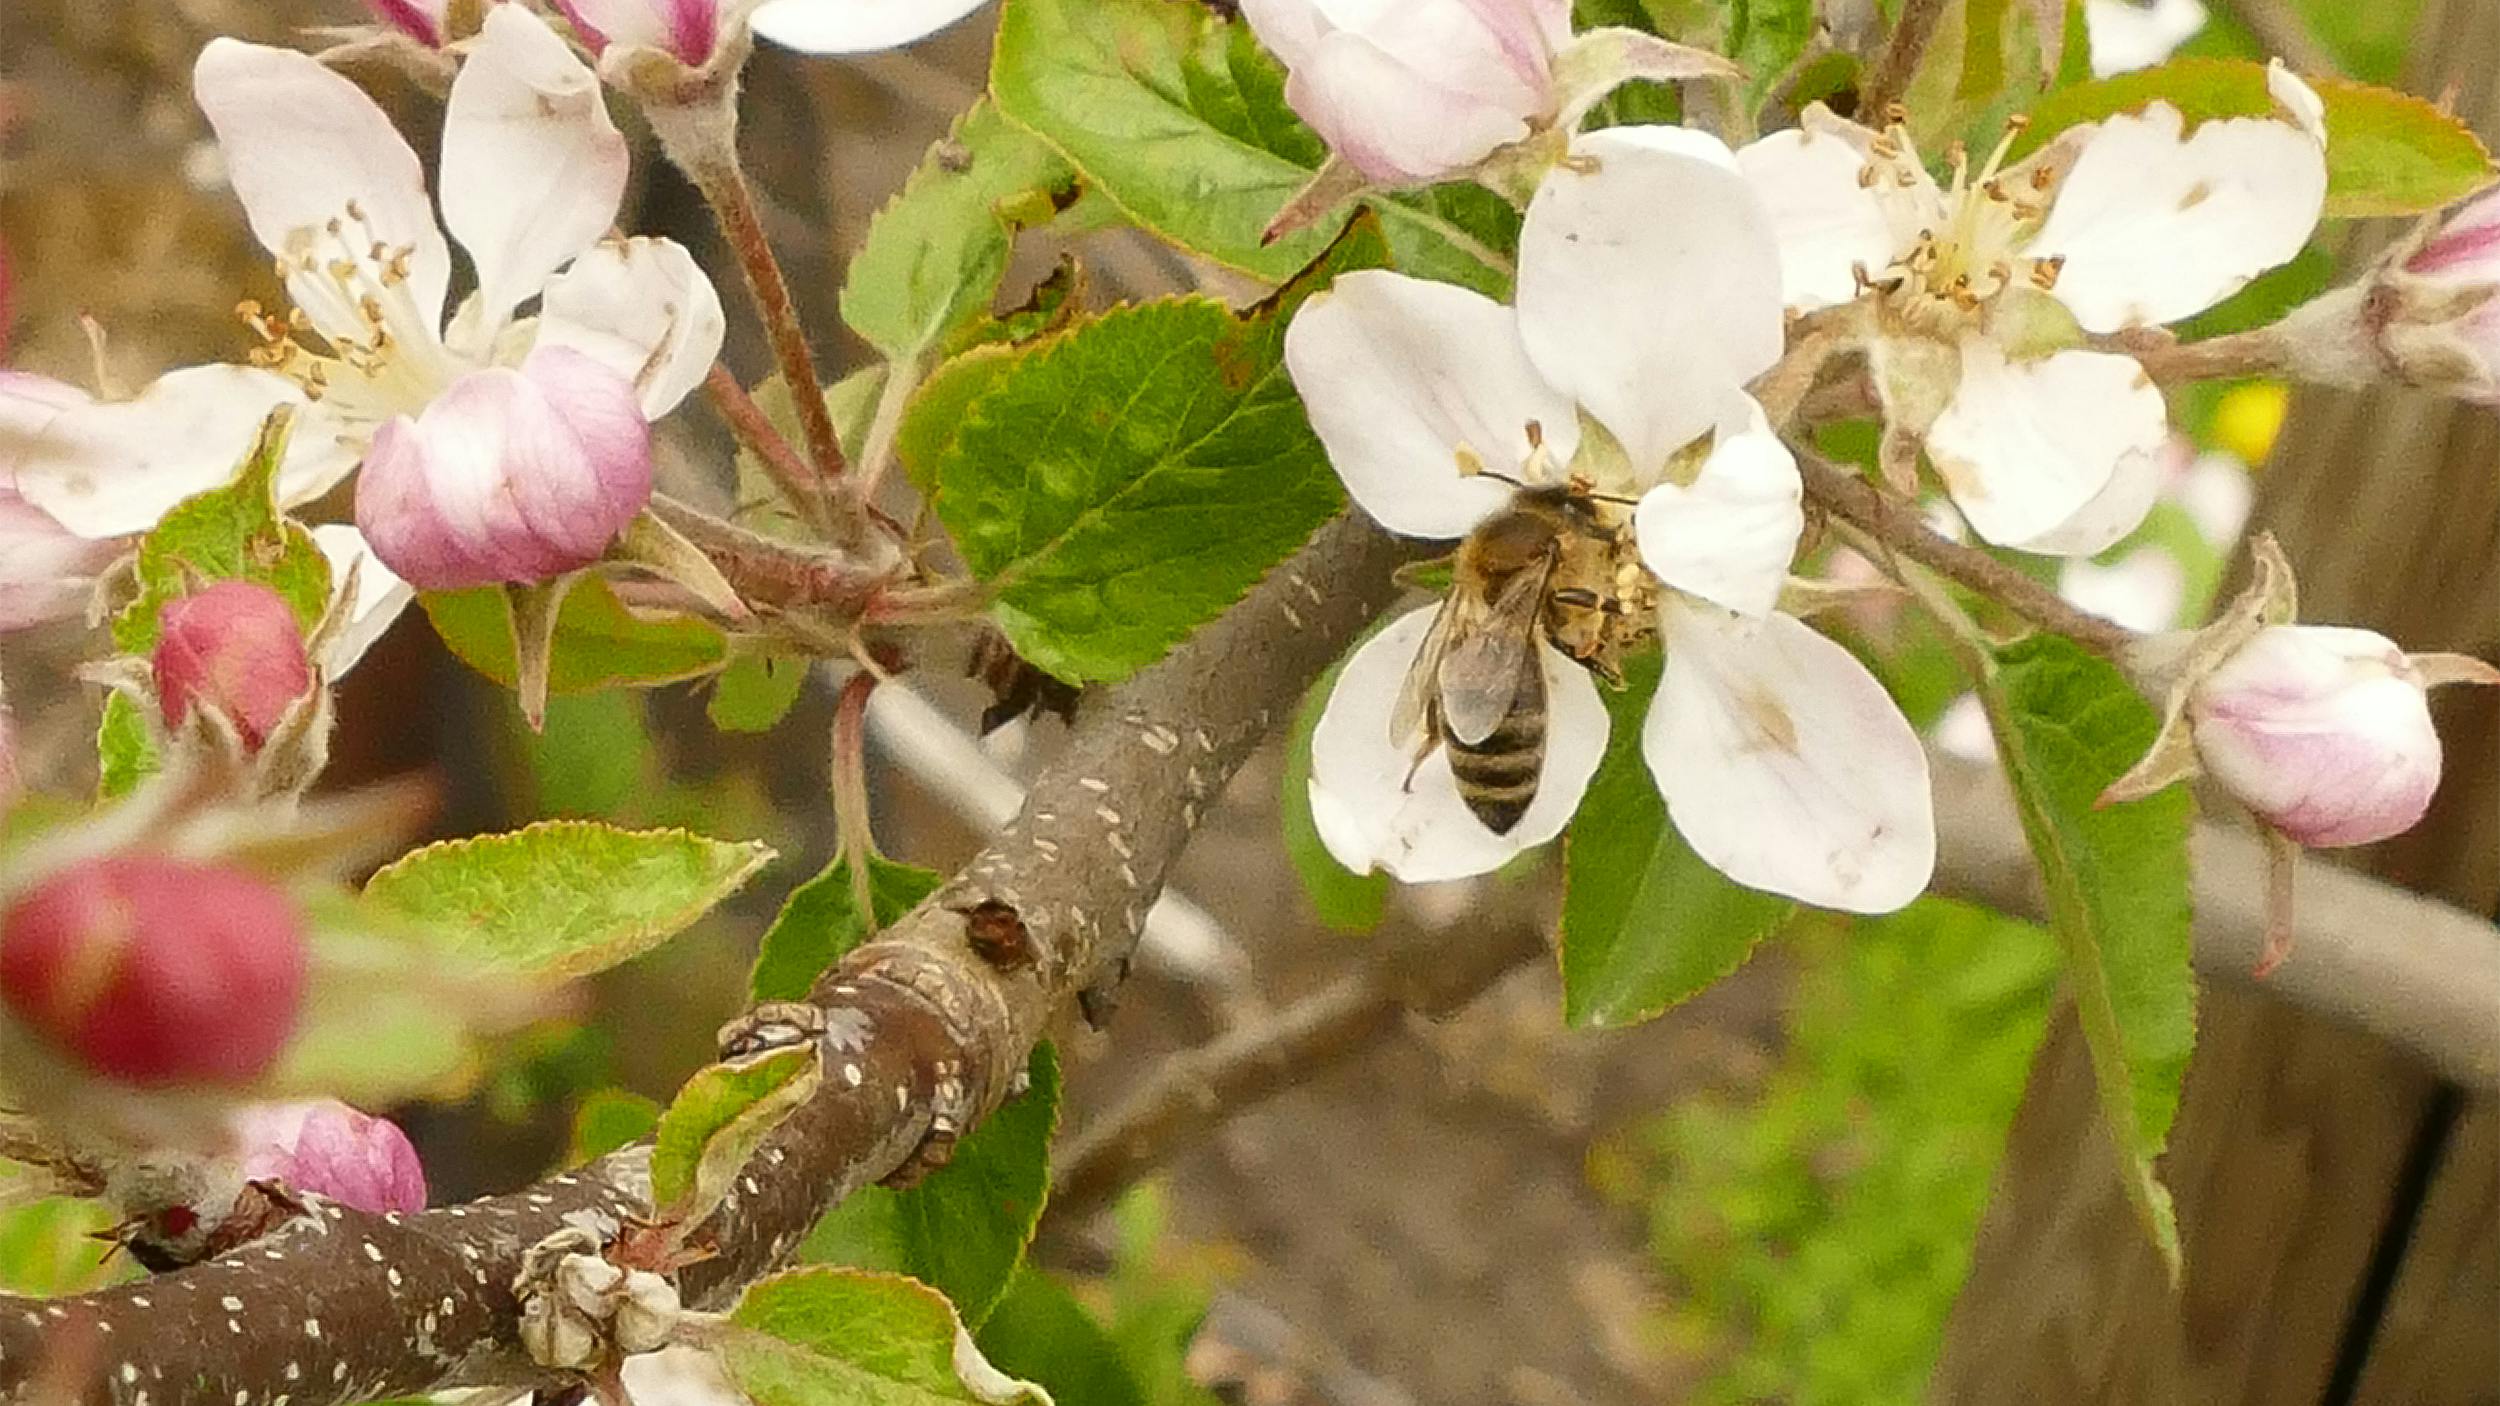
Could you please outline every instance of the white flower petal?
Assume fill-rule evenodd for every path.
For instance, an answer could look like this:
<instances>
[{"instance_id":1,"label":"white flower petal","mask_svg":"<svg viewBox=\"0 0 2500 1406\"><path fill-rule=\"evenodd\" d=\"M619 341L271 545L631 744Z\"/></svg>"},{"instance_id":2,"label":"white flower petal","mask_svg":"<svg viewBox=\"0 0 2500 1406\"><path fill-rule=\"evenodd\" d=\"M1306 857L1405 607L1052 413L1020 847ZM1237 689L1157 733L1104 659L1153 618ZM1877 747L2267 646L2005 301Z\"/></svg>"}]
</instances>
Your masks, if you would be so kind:
<instances>
[{"instance_id":1,"label":"white flower petal","mask_svg":"<svg viewBox=\"0 0 2500 1406\"><path fill-rule=\"evenodd\" d=\"M2173 628L2185 601L2187 573L2177 557L2162 548L2148 545L2135 549L2115 563L2106 566L2082 556L2064 563L2058 582L2059 594L2078 608L2144 634Z\"/></svg>"},{"instance_id":2,"label":"white flower petal","mask_svg":"<svg viewBox=\"0 0 2500 1406\"><path fill-rule=\"evenodd\" d=\"M1651 481L1670 453L1712 426L1726 395L1777 361L1783 345L1779 254L1768 215L1737 168L1734 155L1709 135L1680 128L1622 126L1575 138L1572 155L1592 168L1558 167L1531 201L1521 236L1516 298L1521 338L1543 377L1605 423L1631 453L1636 481Z\"/></svg>"},{"instance_id":3,"label":"white flower petal","mask_svg":"<svg viewBox=\"0 0 2500 1406\"><path fill-rule=\"evenodd\" d=\"M1893 911L1920 895L1932 874L1935 842L1927 763L1918 738L1879 682L1844 648L1785 614L1748 625L1702 606L1669 603L1665 620L1668 656L1659 691L1644 724L1643 750L1678 830L1704 860L1740 884L1823 907L1867 914Z\"/></svg>"},{"instance_id":4,"label":"white flower petal","mask_svg":"<svg viewBox=\"0 0 2500 1406\"><path fill-rule=\"evenodd\" d=\"M2323 148L2327 140L2324 103L2318 94L2279 58L2269 60L2267 80L2269 94L2281 109Z\"/></svg>"},{"instance_id":5,"label":"white flower petal","mask_svg":"<svg viewBox=\"0 0 2500 1406\"><path fill-rule=\"evenodd\" d=\"M1356 504L1385 528L1408 536L1457 538L1509 502L1514 487L1494 478L1461 476L1459 451L1471 451L1487 470L1519 478L1531 454L1526 426L1537 424L1554 463L1566 463L1578 445L1578 421L1571 401L1541 381L1519 344L1513 312L1470 290L1382 271L1359 271L1342 276L1298 311L1285 335L1285 361L1312 424Z\"/></svg>"},{"instance_id":6,"label":"white flower petal","mask_svg":"<svg viewBox=\"0 0 2500 1406\"><path fill-rule=\"evenodd\" d=\"M2158 101L2139 114L2114 117L2102 123L2057 191L2048 219L2025 254L2066 260L2053 290L2087 331L2108 333L2130 326L2170 323L2218 303L2255 275L2290 260L2306 244L2322 213L2327 179L2322 144L2293 121L2247 118L2206 121L2182 141L2180 113Z\"/></svg>"},{"instance_id":7,"label":"white flower petal","mask_svg":"<svg viewBox=\"0 0 2500 1406\"><path fill-rule=\"evenodd\" d=\"M331 680L344 675L390 627L415 599L415 589L381 562L358 529L348 524L322 524L310 529L313 539L329 563L334 591L344 588L352 567L356 578L356 597L346 605L348 618L321 664Z\"/></svg>"},{"instance_id":8,"label":"white flower petal","mask_svg":"<svg viewBox=\"0 0 2500 1406\"><path fill-rule=\"evenodd\" d=\"M1899 251L1892 225L1876 193L1860 182L1867 155L1835 132L1802 127L1775 133L1737 151L1740 167L1768 212L1779 246L1784 296L1789 307L1804 311L1851 302L1857 295L1856 267L1879 273Z\"/></svg>"},{"instance_id":9,"label":"white flower petal","mask_svg":"<svg viewBox=\"0 0 2500 1406\"><path fill-rule=\"evenodd\" d=\"M2209 15L2201 0L2083 0L2092 72L2101 77L2148 67L2164 62L2179 46L2203 28Z\"/></svg>"},{"instance_id":10,"label":"white flower petal","mask_svg":"<svg viewBox=\"0 0 2500 1406\"><path fill-rule=\"evenodd\" d=\"M2168 433L2162 396L2132 359L2120 355L2069 350L2038 361L2010 362L1993 342L1973 336L1961 344L1963 376L1954 398L1929 431L1926 448L1960 511L1980 537L1997 544L2019 546L2049 537L2100 496L2127 455L2157 456Z\"/></svg>"},{"instance_id":11,"label":"white flower petal","mask_svg":"<svg viewBox=\"0 0 2500 1406\"><path fill-rule=\"evenodd\" d=\"M1792 454L1770 429L1758 405L1740 391L1732 395L1712 451L1692 485L1660 484L1644 495L1635 511L1636 536L1643 560L1664 583L1748 616L1766 615L1776 603L1803 530L1802 487Z\"/></svg>"},{"instance_id":12,"label":"white flower petal","mask_svg":"<svg viewBox=\"0 0 2500 1406\"><path fill-rule=\"evenodd\" d=\"M351 82L307 54L220 37L203 48L194 70L194 96L218 138L227 174L258 242L281 259L302 256L331 221L348 219L351 202L362 215L361 239L409 249L405 287L424 326L438 325L449 281L450 255L428 195L422 165L377 104ZM319 312L332 300L304 296L306 311Z\"/></svg>"},{"instance_id":13,"label":"white flower petal","mask_svg":"<svg viewBox=\"0 0 2500 1406\"><path fill-rule=\"evenodd\" d=\"M2131 450L2120 453L2103 488L2066 520L2047 531L2021 541L2002 544L2033 554L2087 558L2112 546L2136 531L2160 497L2168 471L2164 459L2164 452L2147 453Z\"/></svg>"},{"instance_id":14,"label":"white flower petal","mask_svg":"<svg viewBox=\"0 0 2500 1406\"><path fill-rule=\"evenodd\" d=\"M716 290L685 249L667 239L637 238L599 244L548 282L535 345L569 347L591 356L635 384L646 417L657 420L702 382L719 354L725 332L725 314Z\"/></svg>"},{"instance_id":15,"label":"white flower petal","mask_svg":"<svg viewBox=\"0 0 2500 1406\"><path fill-rule=\"evenodd\" d=\"M595 54L603 54L611 46L646 48L668 53L687 66L700 67L711 56L719 35L723 8L722 0L553 0L578 35Z\"/></svg>"},{"instance_id":16,"label":"white flower petal","mask_svg":"<svg viewBox=\"0 0 2500 1406\"><path fill-rule=\"evenodd\" d=\"M21 497L0 481L0 633L79 614L92 594L95 576L126 548L119 539L92 540L72 533L50 515Z\"/></svg>"},{"instance_id":17,"label":"white flower petal","mask_svg":"<svg viewBox=\"0 0 2500 1406\"><path fill-rule=\"evenodd\" d=\"M441 186L444 221L477 268L476 314L464 317L467 353L481 357L516 305L541 292L551 273L598 242L617 218L630 162L626 142L609 117L597 78L538 17L522 5L494 5L451 90L445 110Z\"/></svg>"},{"instance_id":18,"label":"white flower petal","mask_svg":"<svg viewBox=\"0 0 2500 1406\"><path fill-rule=\"evenodd\" d=\"M1556 837L1573 815L1604 751L1608 725L1605 707L1587 671L1550 646L1543 646L1549 705L1547 752L1537 795L1512 831L1497 836L1473 815L1459 795L1443 748L1419 765L1390 738L1389 716L1438 606L1413 610L1378 632L1347 660L1314 733L1310 798L1314 820L1324 843L1339 861L1359 873L1383 868L1405 882L1420 883L1488 873L1519 853Z\"/></svg>"},{"instance_id":19,"label":"white flower petal","mask_svg":"<svg viewBox=\"0 0 2500 1406\"><path fill-rule=\"evenodd\" d=\"M145 531L177 503L230 482L263 417L276 405L304 403L295 382L271 372L228 365L207 365L170 371L128 402L91 401L69 406L21 435L0 439L0 478L13 471L18 492L79 535L100 538ZM337 480L341 460L352 466L353 454L343 454L323 416L304 412L281 469L280 496L295 502Z\"/></svg>"},{"instance_id":20,"label":"white flower petal","mask_svg":"<svg viewBox=\"0 0 2500 1406\"><path fill-rule=\"evenodd\" d=\"M902 48L953 24L981 8L986 0L770 0L752 15L752 31L776 43L810 54L843 54Z\"/></svg>"}]
</instances>

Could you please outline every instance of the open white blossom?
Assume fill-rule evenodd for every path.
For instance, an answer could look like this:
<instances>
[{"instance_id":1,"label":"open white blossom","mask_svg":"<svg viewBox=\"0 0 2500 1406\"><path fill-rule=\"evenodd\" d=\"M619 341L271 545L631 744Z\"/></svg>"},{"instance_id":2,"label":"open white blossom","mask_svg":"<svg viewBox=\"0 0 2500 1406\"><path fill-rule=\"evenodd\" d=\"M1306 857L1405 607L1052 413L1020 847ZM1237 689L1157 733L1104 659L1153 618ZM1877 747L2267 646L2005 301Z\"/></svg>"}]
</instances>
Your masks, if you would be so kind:
<instances>
[{"instance_id":1,"label":"open white blossom","mask_svg":"<svg viewBox=\"0 0 2500 1406\"><path fill-rule=\"evenodd\" d=\"M1357 504L1392 532L1457 539L1509 505L1517 488L1575 481L1600 495L1591 510L1620 537L1632 597L1657 594L1632 556L1665 588L1656 619L1667 648L1666 674L1644 729L1644 750L1677 828L1702 856L1741 883L1836 908L1883 912L1917 894L1932 869L1932 822L1924 760L1912 731L1877 683L1848 652L1774 609L1803 525L1796 466L1742 388L1781 355L1779 272L1764 214L1719 142L1679 128L1617 128L1581 136L1532 201L1523 227L1515 309L1463 289L1378 271L1349 274L1304 307L1287 332L1285 356L1314 426ZM1574 813L1605 748L1608 714L1587 668L1545 640L1546 750L1534 800L1507 832L1493 832L1464 804L1443 748L1417 759L1389 725L1396 697L1430 626L1430 606L1395 619L1348 658L1314 735L1311 802L1322 840L1344 864L1419 882L1481 873L1558 834Z\"/></svg>"},{"instance_id":2,"label":"open white blossom","mask_svg":"<svg viewBox=\"0 0 2500 1406\"><path fill-rule=\"evenodd\" d=\"M2210 15L2201 0L2084 0L2091 69L2096 76L2106 76L2153 66L2167 60L2178 47L2203 29Z\"/></svg>"},{"instance_id":3,"label":"open white blossom","mask_svg":"<svg viewBox=\"0 0 2500 1406\"><path fill-rule=\"evenodd\" d=\"M168 374L128 401L79 399L9 443L17 491L72 531L96 539L146 530L173 504L226 482L254 427L279 404L296 404L300 417L278 485L288 505L323 494L353 470L378 438L395 438L398 497L421 498L479 569L548 562L551 536L576 549L590 536L611 534L640 504L615 486L638 477L647 496L648 460L638 423L630 434L610 423L617 415L639 421L672 408L706 374L726 326L715 292L684 249L666 240L609 238L626 184L627 144L608 117L595 77L537 15L510 3L489 10L468 48L444 112L440 226L419 159L366 94L307 54L216 39L201 53L195 95L215 130L228 174L258 240L278 261L294 310L257 319L266 342L254 365L188 368ZM485 413L515 397L480 393L478 378L528 380L540 405L553 404L567 434L534 422L517 433ZM446 322L452 260L445 226L468 254L479 287ZM484 442L503 446L492 464L475 462ZM583 528L591 506L606 532Z\"/></svg>"},{"instance_id":4,"label":"open white blossom","mask_svg":"<svg viewBox=\"0 0 2500 1406\"><path fill-rule=\"evenodd\" d=\"M2168 434L2163 397L2131 356L2084 347L2085 336L2172 322L2208 308L2303 248L2322 213L2326 184L2322 104L2300 80L2278 65L2268 75L2278 117L2207 120L2192 130L2167 102L2065 133L2020 164L2005 165L2006 144L1974 172L1957 149L1950 186L1938 187L1899 126L1877 133L1812 107L1800 127L1748 145L1738 159L1771 211L1781 244L1786 301L1801 311L1872 295L1875 328L1869 352L1887 418L1886 471L1899 483L1909 478L1921 443L1973 530L1996 544L2055 554L2092 554L2139 524L2160 486L2155 459Z\"/></svg>"}]
</instances>

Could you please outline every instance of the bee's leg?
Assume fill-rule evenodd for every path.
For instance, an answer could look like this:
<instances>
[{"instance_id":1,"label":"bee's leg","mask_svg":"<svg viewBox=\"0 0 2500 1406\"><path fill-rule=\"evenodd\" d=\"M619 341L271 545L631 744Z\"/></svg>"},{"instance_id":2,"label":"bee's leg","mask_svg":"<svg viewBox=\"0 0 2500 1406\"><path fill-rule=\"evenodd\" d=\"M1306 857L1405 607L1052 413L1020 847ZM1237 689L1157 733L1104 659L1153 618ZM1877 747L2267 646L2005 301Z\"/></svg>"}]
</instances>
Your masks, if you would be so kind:
<instances>
[{"instance_id":1,"label":"bee's leg","mask_svg":"<svg viewBox=\"0 0 2500 1406\"><path fill-rule=\"evenodd\" d=\"M1550 598L1553 603L1580 609L1603 609L1608 602L1589 589L1576 587L1567 587L1551 591Z\"/></svg>"}]
</instances>

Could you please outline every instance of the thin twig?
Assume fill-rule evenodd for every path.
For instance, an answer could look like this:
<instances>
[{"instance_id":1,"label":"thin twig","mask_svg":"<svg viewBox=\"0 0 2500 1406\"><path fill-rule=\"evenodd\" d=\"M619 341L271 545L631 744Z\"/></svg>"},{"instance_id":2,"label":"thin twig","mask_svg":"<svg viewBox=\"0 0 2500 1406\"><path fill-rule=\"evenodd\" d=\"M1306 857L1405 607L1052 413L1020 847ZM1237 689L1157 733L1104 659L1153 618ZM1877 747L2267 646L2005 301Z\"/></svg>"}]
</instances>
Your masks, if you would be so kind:
<instances>
[{"instance_id":1,"label":"thin twig","mask_svg":"<svg viewBox=\"0 0 2500 1406\"><path fill-rule=\"evenodd\" d=\"M1398 1027L1406 1014L1443 1015L1462 1007L1506 974L1547 950L1537 927L1527 922L1479 918L1475 934L1415 934L1378 953L1364 966L1262 1021L1167 1059L1151 1079L1060 1145L1049 1212L1062 1219L1081 1218L1106 1205L1127 1185L1246 1109L1299 1085Z\"/></svg>"},{"instance_id":2,"label":"thin twig","mask_svg":"<svg viewBox=\"0 0 2500 1406\"><path fill-rule=\"evenodd\" d=\"M2036 626L2062 634L2105 658L2120 662L2138 636L2118 624L2075 607L2046 586L1980 550L1948 540L1930 529L1913 508L1900 504L1857 475L1808 451L1796 453L1807 497L1836 518L1852 524L1887 548L2006 607Z\"/></svg>"},{"instance_id":3,"label":"thin twig","mask_svg":"<svg viewBox=\"0 0 2500 1406\"><path fill-rule=\"evenodd\" d=\"M822 484L726 366L715 363L704 382L708 398L742 447L754 454L779 491L804 520L822 532L830 527L830 507Z\"/></svg>"},{"instance_id":4,"label":"thin twig","mask_svg":"<svg viewBox=\"0 0 2500 1406\"><path fill-rule=\"evenodd\" d=\"M1866 83L1861 86L1857 110L1870 125L1880 126L1887 122L1886 109L1906 92L1948 6L1945 0L1907 0Z\"/></svg>"},{"instance_id":5,"label":"thin twig","mask_svg":"<svg viewBox=\"0 0 2500 1406\"><path fill-rule=\"evenodd\" d=\"M664 495L653 495L651 511L702 551L748 604L783 610L812 610L840 620L864 617L881 594L905 578L907 567L898 554L883 562L870 562L841 551L765 536ZM947 582L916 589L935 592Z\"/></svg>"},{"instance_id":6,"label":"thin twig","mask_svg":"<svg viewBox=\"0 0 2500 1406\"><path fill-rule=\"evenodd\" d=\"M731 145L706 136L698 150L671 150L717 218L725 241L745 276L799 421L811 464L829 491L836 491L846 466L805 331L783 271L767 237L751 187L732 150L712 149Z\"/></svg>"}]
</instances>

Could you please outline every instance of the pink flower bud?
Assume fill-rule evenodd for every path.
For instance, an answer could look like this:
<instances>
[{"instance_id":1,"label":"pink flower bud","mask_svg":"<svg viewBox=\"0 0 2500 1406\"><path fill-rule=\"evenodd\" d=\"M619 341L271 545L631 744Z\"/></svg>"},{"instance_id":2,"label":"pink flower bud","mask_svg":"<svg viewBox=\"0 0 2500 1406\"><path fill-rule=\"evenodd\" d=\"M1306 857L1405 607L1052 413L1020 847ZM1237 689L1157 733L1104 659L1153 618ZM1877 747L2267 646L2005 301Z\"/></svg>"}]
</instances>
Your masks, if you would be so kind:
<instances>
[{"instance_id":1,"label":"pink flower bud","mask_svg":"<svg viewBox=\"0 0 2500 1406\"><path fill-rule=\"evenodd\" d=\"M200 708L212 708L230 722L248 750L257 751L291 707L315 687L305 641L292 608L270 588L250 582L229 579L167 605L162 612L162 632L151 663L166 726L177 729Z\"/></svg>"},{"instance_id":2,"label":"pink flower bud","mask_svg":"<svg viewBox=\"0 0 2500 1406\"><path fill-rule=\"evenodd\" d=\"M1554 117L1559 103L1553 71L1554 54L1571 40L1569 0L1406 0L1388 5L1369 0L1243 0L1242 9L1263 42L1288 66L1287 102L1349 163L1376 183L1415 184L1444 179L1465 171Z\"/></svg>"},{"instance_id":3,"label":"pink flower bud","mask_svg":"<svg viewBox=\"0 0 2500 1406\"><path fill-rule=\"evenodd\" d=\"M456 0L365 0L377 19L428 47L439 49L458 36L453 33L449 13Z\"/></svg>"},{"instance_id":4,"label":"pink flower bud","mask_svg":"<svg viewBox=\"0 0 2500 1406\"><path fill-rule=\"evenodd\" d=\"M403 579L427 591L541 582L595 562L648 502L653 487L648 428L631 382L600 363L567 347L541 346L517 370L498 368L468 373L430 402L418 418L397 417L376 432L356 486L356 519L375 555Z\"/></svg>"},{"instance_id":5,"label":"pink flower bud","mask_svg":"<svg viewBox=\"0 0 2500 1406\"><path fill-rule=\"evenodd\" d=\"M2500 200L2500 198L2497 190L2465 202L2396 265L2380 274L2368 300L2365 319L2376 333L2379 351L2402 379L2413 384L2487 404L2500 404Z\"/></svg>"},{"instance_id":6,"label":"pink flower bud","mask_svg":"<svg viewBox=\"0 0 2500 1406\"><path fill-rule=\"evenodd\" d=\"M248 1106L235 1114L232 1126L242 1153L242 1175L251 1180L275 1180L296 1191L311 1192L370 1213L422 1211L427 1195L424 1170L406 1133L388 1119L366 1114L338 1101L325 1100Z\"/></svg>"},{"instance_id":7,"label":"pink flower bud","mask_svg":"<svg viewBox=\"0 0 2500 1406\"><path fill-rule=\"evenodd\" d=\"M2442 750L2428 711L2424 680L2395 644L2374 632L2343 627L2275 626L2263 629L2196 687L2187 709L2203 768L2270 825L2303 846L2340 847L2384 839L2412 827L2426 811L2439 780Z\"/></svg>"},{"instance_id":8,"label":"pink flower bud","mask_svg":"<svg viewBox=\"0 0 2500 1406\"><path fill-rule=\"evenodd\" d=\"M553 0L582 41L598 57L612 44L663 50L690 67L700 68L711 56L718 41L721 16L719 0Z\"/></svg>"},{"instance_id":9,"label":"pink flower bud","mask_svg":"<svg viewBox=\"0 0 2500 1406\"><path fill-rule=\"evenodd\" d=\"M295 1029L307 974L302 921L292 901L260 879L237 870L146 855L120 855L80 862L37 883L0 914L0 1001L24 1024L100 1075L141 1086L250 1082L271 1067Z\"/></svg>"}]
</instances>

